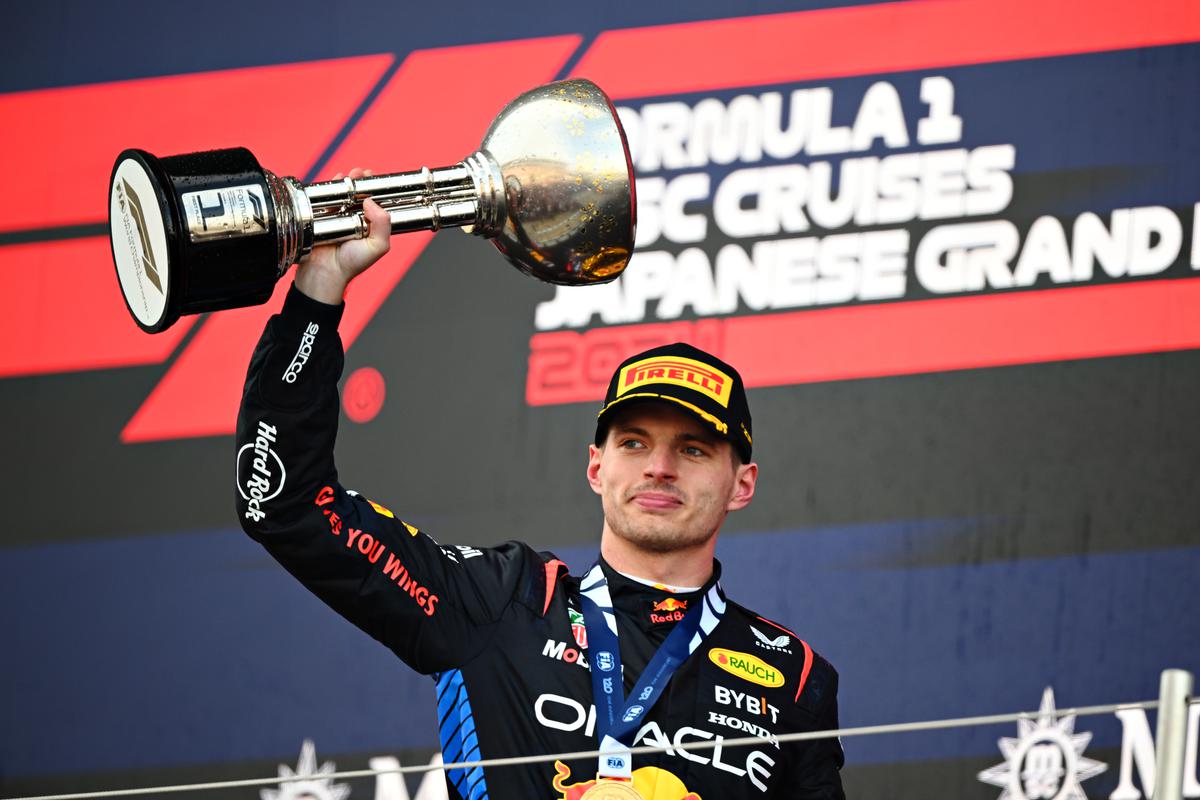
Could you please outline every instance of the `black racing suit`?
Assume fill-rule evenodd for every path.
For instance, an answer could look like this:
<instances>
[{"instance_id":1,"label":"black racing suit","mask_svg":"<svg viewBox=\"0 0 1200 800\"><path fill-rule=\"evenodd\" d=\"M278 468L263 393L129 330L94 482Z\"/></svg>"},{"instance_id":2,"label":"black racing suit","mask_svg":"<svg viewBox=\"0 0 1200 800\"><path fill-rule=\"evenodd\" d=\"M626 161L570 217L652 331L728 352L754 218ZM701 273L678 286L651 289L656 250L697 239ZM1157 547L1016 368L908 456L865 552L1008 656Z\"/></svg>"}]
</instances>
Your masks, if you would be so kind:
<instances>
[{"instance_id":1,"label":"black racing suit","mask_svg":"<svg viewBox=\"0 0 1200 800\"><path fill-rule=\"evenodd\" d=\"M337 383L344 365L338 327L343 307L318 303L292 288L281 314L271 319L251 360L237 427L238 515L245 530L311 591L436 684L440 732L445 762L589 750L598 745L584 629L580 622L579 581L552 555L515 541L489 548L442 546L385 507L341 487L333 457L339 410ZM839 770L844 758L837 739L737 747L719 744L733 738L837 727L837 673L796 635L731 602L721 622L676 673L636 736L635 744L665 745L666 753L634 757L634 786L650 799L726 800L730 798L843 798ZM628 579L605 566L617 615L626 695L676 620L705 592L675 594ZM544 797L577 800L597 774L595 759L446 772L451 796L468 800L531 800ZM714 749L684 751L674 746L699 740L719 743Z\"/></svg>"}]
</instances>

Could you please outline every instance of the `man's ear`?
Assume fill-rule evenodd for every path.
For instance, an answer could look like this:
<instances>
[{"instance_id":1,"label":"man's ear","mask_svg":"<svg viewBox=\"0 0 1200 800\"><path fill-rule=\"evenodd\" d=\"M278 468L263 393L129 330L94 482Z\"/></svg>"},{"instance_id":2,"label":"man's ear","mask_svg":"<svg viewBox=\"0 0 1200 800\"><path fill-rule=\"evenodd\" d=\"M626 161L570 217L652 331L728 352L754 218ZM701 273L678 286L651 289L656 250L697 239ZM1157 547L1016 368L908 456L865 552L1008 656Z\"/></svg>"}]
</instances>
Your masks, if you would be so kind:
<instances>
[{"instance_id":1,"label":"man's ear","mask_svg":"<svg viewBox=\"0 0 1200 800\"><path fill-rule=\"evenodd\" d=\"M594 492L599 495L602 493L602 487L599 475L601 460L604 448L591 443L588 448L588 464L586 472L587 478L590 485Z\"/></svg>"},{"instance_id":2,"label":"man's ear","mask_svg":"<svg viewBox=\"0 0 1200 800\"><path fill-rule=\"evenodd\" d=\"M758 464L753 463L737 465L735 473L735 481L731 498L727 506L728 511L740 510L748 505L754 496L758 471Z\"/></svg>"}]
</instances>

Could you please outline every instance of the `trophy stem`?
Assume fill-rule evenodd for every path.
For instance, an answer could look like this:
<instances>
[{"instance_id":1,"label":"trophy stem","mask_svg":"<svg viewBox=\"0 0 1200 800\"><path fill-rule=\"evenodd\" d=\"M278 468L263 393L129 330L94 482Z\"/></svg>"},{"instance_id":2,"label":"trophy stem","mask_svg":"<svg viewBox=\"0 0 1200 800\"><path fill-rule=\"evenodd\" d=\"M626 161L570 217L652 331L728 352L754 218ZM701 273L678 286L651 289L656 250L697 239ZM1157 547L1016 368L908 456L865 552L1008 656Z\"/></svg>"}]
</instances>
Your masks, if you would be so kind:
<instances>
[{"instance_id":1,"label":"trophy stem","mask_svg":"<svg viewBox=\"0 0 1200 800\"><path fill-rule=\"evenodd\" d=\"M366 237L367 224L361 208L363 201L370 197L389 212L392 234L423 230L438 230L445 227L468 227L479 233L493 230L502 202L498 203L495 196L499 182L482 153L453 166L433 169L425 167L409 172L341 179L300 186L301 197L294 197L294 205L307 204L311 209L311 242L300 253L305 255L313 246ZM303 218L305 213L301 210L295 216Z\"/></svg>"},{"instance_id":2,"label":"trophy stem","mask_svg":"<svg viewBox=\"0 0 1200 800\"><path fill-rule=\"evenodd\" d=\"M436 231L442 228L469 226L475 224L479 205L475 197L458 199L440 198L425 203L418 199L399 202L392 200L385 204L381 203L389 214L392 234L424 230ZM362 210L354 209L348 213L314 218L312 224L312 239L314 245L334 243L367 236L367 223Z\"/></svg>"},{"instance_id":3,"label":"trophy stem","mask_svg":"<svg viewBox=\"0 0 1200 800\"><path fill-rule=\"evenodd\" d=\"M471 172L461 163L454 166L434 169L424 167L413 171L321 182L305 185L303 189L315 212L319 213L319 209L338 208L359 203L369 197L380 203L387 198L432 197L448 190L473 189Z\"/></svg>"}]
</instances>

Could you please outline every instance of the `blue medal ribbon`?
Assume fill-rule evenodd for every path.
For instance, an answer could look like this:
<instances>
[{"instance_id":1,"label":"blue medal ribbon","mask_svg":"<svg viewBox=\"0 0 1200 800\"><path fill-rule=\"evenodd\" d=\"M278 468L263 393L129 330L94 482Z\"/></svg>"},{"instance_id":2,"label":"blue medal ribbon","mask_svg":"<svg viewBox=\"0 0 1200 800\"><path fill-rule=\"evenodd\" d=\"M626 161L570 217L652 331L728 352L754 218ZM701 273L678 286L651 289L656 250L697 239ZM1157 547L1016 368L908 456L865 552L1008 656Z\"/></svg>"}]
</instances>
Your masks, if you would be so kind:
<instances>
[{"instance_id":1,"label":"blue medal ribbon","mask_svg":"<svg viewBox=\"0 0 1200 800\"><path fill-rule=\"evenodd\" d=\"M638 727L661 696L674 673L701 644L719 622L725 611L725 600L719 584L715 582L699 603L693 606L675 626L653 656L632 690L628 702L624 695L622 667L615 615L606 577L600 565L596 563L581 581L581 603L588 644L588 654L602 755L599 760L599 776L631 778L631 758L628 752Z\"/></svg>"}]
</instances>

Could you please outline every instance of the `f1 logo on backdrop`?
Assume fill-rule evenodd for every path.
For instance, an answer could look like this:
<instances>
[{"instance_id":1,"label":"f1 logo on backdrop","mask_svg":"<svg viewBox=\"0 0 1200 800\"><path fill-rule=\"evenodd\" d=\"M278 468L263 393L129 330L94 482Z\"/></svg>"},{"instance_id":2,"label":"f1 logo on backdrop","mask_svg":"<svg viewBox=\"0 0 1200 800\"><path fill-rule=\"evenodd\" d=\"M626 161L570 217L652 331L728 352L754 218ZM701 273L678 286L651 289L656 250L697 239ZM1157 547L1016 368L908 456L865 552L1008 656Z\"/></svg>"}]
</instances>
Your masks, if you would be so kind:
<instances>
[{"instance_id":1,"label":"f1 logo on backdrop","mask_svg":"<svg viewBox=\"0 0 1200 800\"><path fill-rule=\"evenodd\" d=\"M23 242L0 247L0 270L8 281L0 332L13 346L0 351L0 378L171 363L120 434L126 443L231 434L248 353L267 318L282 303L286 279L267 306L183 319L163 335L145 336L127 317L110 264L103 191L52 194L59 185L104 187L114 154L132 145L160 154L245 145L272 171L318 180L351 164L395 169L455 162L475 147L481 131L507 100L534 85L559 77L583 39L572 35L411 52L400 64L388 54L0 95L0 112L6 118L44 121L14 129L0 159L0 170L26 191L0 196L0 237ZM1132 15L1116 0L1066 0L1048 19L1042 2L971 0L953 4L913 1L603 32L587 48L570 74L594 79L618 102L678 94L1200 41L1200 19L1182 0L1167 0L1151 13ZM537 333L532 340L526 400L534 405L595 399L604 392L580 354L619 360L631 349L665 337L690 339L737 361L751 387L939 368L936 357L929 364L872 363L862 352L831 355L850 372L742 358L740 352L761 337L835 335L842 329L870 332L894 325L895 319L818 316L833 311L906 315L926 327L965 318L988 319L986 305L963 308L961 302L1002 299L979 297L861 307ZM395 237L390 255L356 281L340 331L349 347L431 239L431 233ZM1132 286L1070 288L1047 314L1073 313L1132 302L1156 308L1169 300L1147 283ZM1123 329L1104 353L1200 347L1200 330L1148 338ZM490 79L476 86L471 104L444 104L436 87L485 72ZM403 124L407 111L438 106L442 124L427 128ZM303 95L315 100L302 125L283 123L292 98ZM1196 308L1200 288L1179 280L1172 296ZM1020 349L994 357L996 364L1047 358ZM62 131L82 125L91 133L60 148ZM1120 297L1068 297L1067 292L1124 290ZM1074 349L1096 355L1094 342L1084 341Z\"/></svg>"}]
</instances>

